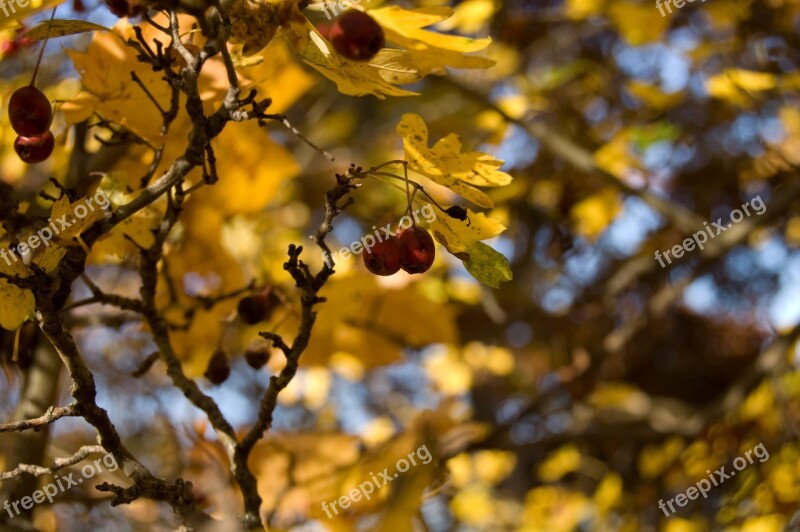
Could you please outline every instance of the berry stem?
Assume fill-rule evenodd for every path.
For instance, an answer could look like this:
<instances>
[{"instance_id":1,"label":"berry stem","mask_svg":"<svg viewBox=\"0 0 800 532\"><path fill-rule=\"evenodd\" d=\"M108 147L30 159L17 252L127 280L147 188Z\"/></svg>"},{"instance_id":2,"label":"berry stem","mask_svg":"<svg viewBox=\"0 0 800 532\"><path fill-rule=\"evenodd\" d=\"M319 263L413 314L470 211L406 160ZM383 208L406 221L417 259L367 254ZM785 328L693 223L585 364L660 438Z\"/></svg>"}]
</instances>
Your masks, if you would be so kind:
<instances>
[{"instance_id":1,"label":"berry stem","mask_svg":"<svg viewBox=\"0 0 800 532\"><path fill-rule=\"evenodd\" d=\"M39 53L32 77L30 84L30 86L34 87L39 68L43 55L45 49L49 38L51 27L48 27L47 35L43 42L42 46ZM50 22L53 20L57 9L56 5L51 12Z\"/></svg>"}]
</instances>

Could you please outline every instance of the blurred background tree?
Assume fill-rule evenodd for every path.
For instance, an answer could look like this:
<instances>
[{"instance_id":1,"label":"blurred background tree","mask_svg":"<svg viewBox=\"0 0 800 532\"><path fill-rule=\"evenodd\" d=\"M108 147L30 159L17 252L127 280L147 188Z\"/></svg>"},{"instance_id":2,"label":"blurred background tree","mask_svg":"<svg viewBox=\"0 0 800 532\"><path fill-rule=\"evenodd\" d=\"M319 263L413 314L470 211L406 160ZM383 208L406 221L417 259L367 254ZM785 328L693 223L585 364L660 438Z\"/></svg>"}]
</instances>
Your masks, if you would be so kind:
<instances>
[{"instance_id":1,"label":"blurred background tree","mask_svg":"<svg viewBox=\"0 0 800 532\"><path fill-rule=\"evenodd\" d=\"M409 52L381 58L385 76L367 81L361 68L315 48L332 25L317 2L294 12L287 2L252 3L253 17L235 19L232 54L240 87L272 99L265 128L252 120L228 124L212 142L218 182L208 173L209 157L184 178L185 200L176 188L112 226L106 219L86 231L91 253L70 245L66 256L83 258L78 272L60 256L50 275L75 282L54 309L37 287L36 309L69 330L96 382L97 398L131 455L166 487L179 478L192 482L193 505L149 493L114 508L94 484L132 485L131 466L107 473L13 519L0 513L2 528L49 530L166 530L211 517L221 528L252 515L253 498L229 445L249 432L288 361L273 335L289 342L303 325L306 292L284 269L289 244L302 244L312 271L324 271L322 254L307 240L325 218L325 195L351 162L368 169L406 156L395 127L408 112L423 117L433 143L455 132L467 151L480 150L502 161L513 182L469 196L411 173L441 205L465 205L508 228L485 242L509 258L513 281L500 266L496 289L478 281L439 243L433 268L423 275L372 276L357 257L338 258L296 373L278 397L270 427L246 459L257 484L258 520L275 530L800 530L800 379L797 340L800 329L800 106L800 0L707 0L662 13L652 2L629 0L469 0L452 3L449 18L443 0L359 3L383 26L389 46ZM83 32L49 44L36 83L55 104L55 150L48 162L28 167L16 157L6 109L11 92L29 82L39 44L18 27L49 18L51 2L34 4L2 22L0 192L4 250L31 216L48 217L62 186L81 196L105 190L118 213L175 164L197 119L181 107L169 124L170 88L124 39L138 40L133 28L90 0L59 5L58 18L93 22L116 30ZM41 416L49 406L69 406L73 375L55 355L51 340L30 322L1 336L0 470L13 471L20 463L46 466L95 442L98 430L72 411L35 431L12 431L9 422ZM406 192L369 178L352 196L355 203L336 218L326 243L336 250L403 216ZM423 445L434 456L330 519L322 508ZM760 444L770 453L668 517L658 506ZM663 268L654 257L757 197L767 206ZM218 53L203 67L198 88L207 115L223 104L231 74ZM254 326L237 314L238 299L271 293L271 313ZM0 484L0 498L14 501L53 477L19 475ZM181 17L182 38L195 58L207 40L198 29L190 13ZM422 19L441 35L465 35L474 39L441 42L408 29ZM190 378L230 424L228 432L192 390ZM3 314L11 312L11 278L0 281ZM168 37L136 16L147 42ZM396 9L422 9L410 23ZM333 153L334 163L302 138ZM301 16L320 29L313 39ZM180 370L166 371L173 354Z\"/></svg>"}]
</instances>

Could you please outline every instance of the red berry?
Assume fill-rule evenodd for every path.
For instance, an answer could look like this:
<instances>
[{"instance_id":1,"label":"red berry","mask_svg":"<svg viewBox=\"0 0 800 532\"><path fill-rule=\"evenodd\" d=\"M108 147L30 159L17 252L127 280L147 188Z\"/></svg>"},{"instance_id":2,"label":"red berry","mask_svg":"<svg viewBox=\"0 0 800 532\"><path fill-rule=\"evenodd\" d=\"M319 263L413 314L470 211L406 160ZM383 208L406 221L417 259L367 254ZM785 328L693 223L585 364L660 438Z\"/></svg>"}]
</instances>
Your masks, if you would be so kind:
<instances>
[{"instance_id":1,"label":"red berry","mask_svg":"<svg viewBox=\"0 0 800 532\"><path fill-rule=\"evenodd\" d=\"M431 266L435 257L435 246L432 236L424 229L418 226L414 226L399 233L399 239L402 244L404 252L402 263L402 269L408 273L413 274L425 273Z\"/></svg>"},{"instance_id":2,"label":"red berry","mask_svg":"<svg viewBox=\"0 0 800 532\"><path fill-rule=\"evenodd\" d=\"M385 46L385 36L382 28L374 19L364 12L356 10L349 10L340 16L333 25L330 31L330 41L339 54L349 59L357 61L366 61L375 56Z\"/></svg>"},{"instance_id":3,"label":"red berry","mask_svg":"<svg viewBox=\"0 0 800 532\"><path fill-rule=\"evenodd\" d=\"M253 296L248 296L241 299L238 304L238 311L240 319L251 326L268 319L276 307L280 304L280 300L271 289L267 289L266 293L257 294Z\"/></svg>"},{"instance_id":4,"label":"red berry","mask_svg":"<svg viewBox=\"0 0 800 532\"><path fill-rule=\"evenodd\" d=\"M210 360L206 371L204 375L212 384L219 385L226 381L230 374L230 368L226 353L221 350L216 350L213 354Z\"/></svg>"},{"instance_id":5,"label":"red berry","mask_svg":"<svg viewBox=\"0 0 800 532\"><path fill-rule=\"evenodd\" d=\"M104 2L111 12L120 18L125 17L131 18L140 15L143 11L142 5L136 0L104 0Z\"/></svg>"},{"instance_id":6,"label":"red berry","mask_svg":"<svg viewBox=\"0 0 800 532\"><path fill-rule=\"evenodd\" d=\"M51 154L54 148L54 138L51 132L47 131L44 135L30 137L18 136L14 143L14 149L22 161L28 164L33 164L41 162L47 159Z\"/></svg>"},{"instance_id":7,"label":"red berry","mask_svg":"<svg viewBox=\"0 0 800 532\"><path fill-rule=\"evenodd\" d=\"M403 248L399 239L395 236L391 236L367 250L364 254L364 262L365 266L371 273L382 276L390 276L399 271L403 255Z\"/></svg>"},{"instance_id":8,"label":"red berry","mask_svg":"<svg viewBox=\"0 0 800 532\"><path fill-rule=\"evenodd\" d=\"M18 46L15 40L3 40L0 44L0 56L5 57L10 57L18 51Z\"/></svg>"},{"instance_id":9,"label":"red berry","mask_svg":"<svg viewBox=\"0 0 800 532\"><path fill-rule=\"evenodd\" d=\"M261 345L254 345L247 348L245 352L245 358L248 365L254 369L259 369L265 365L269 361L270 355L269 349L265 346Z\"/></svg>"},{"instance_id":10,"label":"red berry","mask_svg":"<svg viewBox=\"0 0 800 532\"><path fill-rule=\"evenodd\" d=\"M332 22L321 22L315 25L317 30L322 36L324 38L330 41L331 37Z\"/></svg>"},{"instance_id":11,"label":"red berry","mask_svg":"<svg viewBox=\"0 0 800 532\"><path fill-rule=\"evenodd\" d=\"M42 92L33 86L25 86L15 91L9 100L8 111L11 125L15 132L24 137L33 137L46 134L51 124L53 115L50 102Z\"/></svg>"}]
</instances>

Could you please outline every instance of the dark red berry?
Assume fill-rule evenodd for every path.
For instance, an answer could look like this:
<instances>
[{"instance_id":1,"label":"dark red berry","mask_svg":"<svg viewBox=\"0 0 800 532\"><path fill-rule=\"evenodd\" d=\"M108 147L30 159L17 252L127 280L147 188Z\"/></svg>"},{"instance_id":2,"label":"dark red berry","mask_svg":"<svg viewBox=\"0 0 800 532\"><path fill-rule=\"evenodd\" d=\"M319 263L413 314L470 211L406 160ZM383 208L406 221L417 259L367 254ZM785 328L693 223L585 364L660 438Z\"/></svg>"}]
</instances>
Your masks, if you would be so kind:
<instances>
[{"instance_id":1,"label":"dark red berry","mask_svg":"<svg viewBox=\"0 0 800 532\"><path fill-rule=\"evenodd\" d=\"M248 296L241 299L238 304L238 311L239 315L244 322L250 325L254 325L267 320L275 309L280 304L280 300L277 296L271 289L267 289L264 293Z\"/></svg>"},{"instance_id":2,"label":"dark red berry","mask_svg":"<svg viewBox=\"0 0 800 532\"><path fill-rule=\"evenodd\" d=\"M385 46L385 36L382 28L372 17L362 11L350 10L340 16L333 25L330 31L330 41L339 54L349 59L357 61L366 61L375 56Z\"/></svg>"},{"instance_id":3,"label":"dark red berry","mask_svg":"<svg viewBox=\"0 0 800 532\"><path fill-rule=\"evenodd\" d=\"M403 249L399 239L395 236L391 236L369 249L364 252L364 263L367 270L374 274L382 276L389 276L398 272L400 268L403 255Z\"/></svg>"},{"instance_id":4,"label":"dark red berry","mask_svg":"<svg viewBox=\"0 0 800 532\"><path fill-rule=\"evenodd\" d=\"M230 374L230 366L225 352L221 350L216 350L213 354L210 360L206 371L204 375L212 384L219 385L226 381Z\"/></svg>"},{"instance_id":5,"label":"dark red berry","mask_svg":"<svg viewBox=\"0 0 800 532\"><path fill-rule=\"evenodd\" d=\"M321 22L315 25L317 30L322 36L324 38L329 41L331 40L331 36L332 22Z\"/></svg>"},{"instance_id":6,"label":"dark red berry","mask_svg":"<svg viewBox=\"0 0 800 532\"><path fill-rule=\"evenodd\" d=\"M28 164L33 164L41 162L47 159L51 154L54 148L54 138L51 132L47 131L45 134L32 137L18 136L14 143L14 149L22 161Z\"/></svg>"},{"instance_id":7,"label":"dark red berry","mask_svg":"<svg viewBox=\"0 0 800 532\"><path fill-rule=\"evenodd\" d=\"M24 137L33 137L45 134L48 130L52 121L52 107L46 96L39 90L32 86L25 86L15 91L9 100L8 111L11 125L15 132Z\"/></svg>"},{"instance_id":8,"label":"dark red berry","mask_svg":"<svg viewBox=\"0 0 800 532\"><path fill-rule=\"evenodd\" d=\"M143 11L142 5L136 0L104 0L104 2L111 12L120 18L125 17L131 18L140 15Z\"/></svg>"},{"instance_id":9,"label":"dark red berry","mask_svg":"<svg viewBox=\"0 0 800 532\"><path fill-rule=\"evenodd\" d=\"M73 11L80 13L82 13L86 11L86 9L85 5L82 0L73 0Z\"/></svg>"},{"instance_id":10,"label":"dark red berry","mask_svg":"<svg viewBox=\"0 0 800 532\"><path fill-rule=\"evenodd\" d=\"M424 229L418 226L414 226L400 232L399 237L403 247L404 253L402 263L402 269L408 273L413 274L425 273L431 266L435 257L435 246L432 236Z\"/></svg>"},{"instance_id":11,"label":"dark red berry","mask_svg":"<svg viewBox=\"0 0 800 532\"><path fill-rule=\"evenodd\" d=\"M265 365L269 361L270 355L268 347L264 345L254 345L247 348L245 352L245 358L248 365L254 369L259 369Z\"/></svg>"}]
</instances>

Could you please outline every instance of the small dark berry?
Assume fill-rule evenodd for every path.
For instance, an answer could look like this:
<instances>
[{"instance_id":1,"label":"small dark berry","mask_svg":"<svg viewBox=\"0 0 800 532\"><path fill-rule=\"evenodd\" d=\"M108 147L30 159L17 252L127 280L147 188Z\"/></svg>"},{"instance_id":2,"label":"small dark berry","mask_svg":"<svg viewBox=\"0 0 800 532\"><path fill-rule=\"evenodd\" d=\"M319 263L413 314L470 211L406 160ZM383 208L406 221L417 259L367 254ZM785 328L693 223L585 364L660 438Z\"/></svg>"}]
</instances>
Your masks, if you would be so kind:
<instances>
[{"instance_id":1,"label":"small dark berry","mask_svg":"<svg viewBox=\"0 0 800 532\"><path fill-rule=\"evenodd\" d=\"M462 221L466 220L468 216L466 209L460 206L451 206L444 211L451 217Z\"/></svg>"},{"instance_id":2,"label":"small dark berry","mask_svg":"<svg viewBox=\"0 0 800 532\"><path fill-rule=\"evenodd\" d=\"M349 10L339 17L330 30L330 41L338 53L349 59L357 61L366 61L374 57L385 46L385 38L383 29L372 17L362 11L354 10Z\"/></svg>"},{"instance_id":3,"label":"small dark berry","mask_svg":"<svg viewBox=\"0 0 800 532\"><path fill-rule=\"evenodd\" d=\"M249 346L245 352L245 358L248 365L257 370L264 366L270 360L270 350L265 346L263 345Z\"/></svg>"},{"instance_id":4,"label":"small dark berry","mask_svg":"<svg viewBox=\"0 0 800 532\"><path fill-rule=\"evenodd\" d=\"M230 374L231 369L225 352L221 350L216 350L213 354L210 360L206 371L204 375L212 384L219 385L226 381Z\"/></svg>"},{"instance_id":5,"label":"small dark berry","mask_svg":"<svg viewBox=\"0 0 800 532\"><path fill-rule=\"evenodd\" d=\"M275 308L279 306L280 300L272 290L268 289L267 293L258 294L242 298L238 304L238 313L242 320L249 325L253 325L268 320Z\"/></svg>"},{"instance_id":6,"label":"small dark berry","mask_svg":"<svg viewBox=\"0 0 800 532\"><path fill-rule=\"evenodd\" d=\"M364 252L364 263L367 270L374 274L382 276L389 276L397 273L400 269L403 256L403 248L399 239L395 236L391 236L369 249Z\"/></svg>"},{"instance_id":7,"label":"small dark berry","mask_svg":"<svg viewBox=\"0 0 800 532\"><path fill-rule=\"evenodd\" d=\"M418 226L414 226L400 232L399 237L402 244L404 252L402 263L402 269L408 273L413 274L418 274L426 272L431 266L435 257L435 246L432 236L424 229Z\"/></svg>"},{"instance_id":8,"label":"small dark berry","mask_svg":"<svg viewBox=\"0 0 800 532\"><path fill-rule=\"evenodd\" d=\"M136 0L103 0L105 4L113 14L121 18L126 17L131 18L140 15L143 11L142 5Z\"/></svg>"},{"instance_id":9,"label":"small dark berry","mask_svg":"<svg viewBox=\"0 0 800 532\"><path fill-rule=\"evenodd\" d=\"M52 107L46 96L38 89L32 86L26 86L14 91L9 101L8 112L11 125L15 132L24 137L34 137L43 135L48 131L52 121Z\"/></svg>"},{"instance_id":10,"label":"small dark berry","mask_svg":"<svg viewBox=\"0 0 800 532\"><path fill-rule=\"evenodd\" d=\"M54 138L51 132L47 131L44 135L29 137L20 136L16 138L14 145L14 149L22 161L28 164L33 164L41 162L45 160L51 155L54 148Z\"/></svg>"}]
</instances>

